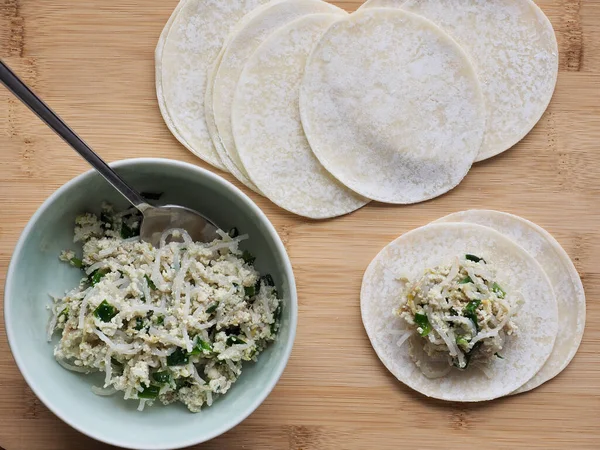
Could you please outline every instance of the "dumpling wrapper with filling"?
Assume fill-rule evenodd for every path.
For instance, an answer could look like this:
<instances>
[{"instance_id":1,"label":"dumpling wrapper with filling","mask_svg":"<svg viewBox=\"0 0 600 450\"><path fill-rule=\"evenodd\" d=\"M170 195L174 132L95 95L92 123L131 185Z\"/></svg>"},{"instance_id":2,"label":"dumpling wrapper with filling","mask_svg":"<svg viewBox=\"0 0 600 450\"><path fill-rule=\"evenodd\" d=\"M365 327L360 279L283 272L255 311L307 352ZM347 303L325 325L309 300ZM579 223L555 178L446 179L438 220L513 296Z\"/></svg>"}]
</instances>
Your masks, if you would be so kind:
<instances>
[{"instance_id":1,"label":"dumpling wrapper with filling","mask_svg":"<svg viewBox=\"0 0 600 450\"><path fill-rule=\"evenodd\" d=\"M425 226L406 233L385 247L372 261L364 274L360 296L363 323L372 345L380 359L390 372L406 385L427 396L450 401L471 402L488 400L510 394L528 382L542 367L552 352L558 329L558 314L557 303L552 286L543 269L529 253L511 240L490 228L475 224L459 223L440 223ZM443 377L430 379L414 363L409 353L416 340L397 346L399 331L406 328L404 320L394 315L392 311L398 307L405 287L400 278L404 276L413 279L422 275L426 269L448 263L456 256L468 253L482 257L496 269L496 278L507 293L519 292L525 303L513 319L519 330L517 335L507 336L502 353L503 359L493 358L484 371L473 365L462 371L454 367ZM432 366L430 370L440 370Z\"/></svg>"},{"instance_id":2,"label":"dumpling wrapper with filling","mask_svg":"<svg viewBox=\"0 0 600 450\"><path fill-rule=\"evenodd\" d=\"M582 339L585 325L586 311L585 294L581 280L574 265L566 252L554 238L545 230L539 226L523 218L507 213L489 210L470 210L451 214L435 222L459 222L479 224L494 229L515 242L531 254L541 266L550 280L556 295L560 320L557 338L554 348L547 362L533 378L514 393L518 393L531 390L559 374L566 367L576 354Z\"/></svg>"}]
</instances>

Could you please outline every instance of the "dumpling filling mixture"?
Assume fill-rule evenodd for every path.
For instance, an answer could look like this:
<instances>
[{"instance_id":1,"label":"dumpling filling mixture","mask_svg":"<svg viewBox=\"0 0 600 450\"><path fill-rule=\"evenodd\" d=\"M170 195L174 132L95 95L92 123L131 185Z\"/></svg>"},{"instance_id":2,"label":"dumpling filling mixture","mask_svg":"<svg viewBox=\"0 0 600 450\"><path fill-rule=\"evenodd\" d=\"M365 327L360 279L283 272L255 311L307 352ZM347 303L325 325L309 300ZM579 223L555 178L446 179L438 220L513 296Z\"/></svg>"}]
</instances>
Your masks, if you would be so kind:
<instances>
[{"instance_id":1,"label":"dumpling filling mixture","mask_svg":"<svg viewBox=\"0 0 600 450\"><path fill-rule=\"evenodd\" d=\"M494 357L502 358L501 354L507 335L512 335L518 330L512 319L523 303L518 293L507 293L496 280L494 268L480 257L468 254L456 258L452 263L426 270L424 275L415 281L404 279L407 283L407 288L395 313L406 321L411 329L416 331L423 339L423 351L431 358L438 361L446 359L449 365L465 370L472 362L487 363Z\"/></svg>"},{"instance_id":2,"label":"dumpling filling mixture","mask_svg":"<svg viewBox=\"0 0 600 450\"><path fill-rule=\"evenodd\" d=\"M86 213L76 219L75 242L83 242L83 257L79 260L72 251L64 251L60 257L85 273L80 285L61 298L54 299L48 333L49 341L55 331L61 332L61 338L53 352L57 360L64 368L85 373L100 371L105 373L104 386L91 388L99 395L109 395L121 391L126 399L138 399L140 410L158 400L164 404L181 401L193 412L198 412L204 404L211 405L216 395L225 394L241 374L243 361L256 361L258 355L276 336L281 305L271 275L260 276L253 266L254 258L247 252L238 250L238 243L245 238L232 229L229 233L219 232L221 238L209 244L193 242L184 230L169 230L163 234L159 249L139 240L140 217L131 211L115 214L109 205L104 205L101 217Z\"/></svg>"}]
</instances>

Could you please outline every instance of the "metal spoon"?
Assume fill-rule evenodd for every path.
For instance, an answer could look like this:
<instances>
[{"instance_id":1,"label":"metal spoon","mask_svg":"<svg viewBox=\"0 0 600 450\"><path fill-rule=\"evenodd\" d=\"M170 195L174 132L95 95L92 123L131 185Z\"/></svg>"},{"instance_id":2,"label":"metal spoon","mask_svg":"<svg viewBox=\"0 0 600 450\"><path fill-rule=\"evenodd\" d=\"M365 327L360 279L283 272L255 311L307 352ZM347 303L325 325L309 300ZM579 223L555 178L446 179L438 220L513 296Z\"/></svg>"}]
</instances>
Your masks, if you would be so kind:
<instances>
[{"instance_id":1,"label":"metal spoon","mask_svg":"<svg viewBox=\"0 0 600 450\"><path fill-rule=\"evenodd\" d=\"M165 230L179 228L186 230L194 241L210 242L219 236L216 232L217 228L211 221L196 211L182 206L170 205L155 207L148 203L136 190L132 188L115 172L55 113L20 79L12 71L4 62L0 59L0 81L18 98L86 160L95 169L122 195L136 208L142 213L143 217L140 230L140 237L143 241L150 242L155 246L159 245L160 237Z\"/></svg>"}]
</instances>

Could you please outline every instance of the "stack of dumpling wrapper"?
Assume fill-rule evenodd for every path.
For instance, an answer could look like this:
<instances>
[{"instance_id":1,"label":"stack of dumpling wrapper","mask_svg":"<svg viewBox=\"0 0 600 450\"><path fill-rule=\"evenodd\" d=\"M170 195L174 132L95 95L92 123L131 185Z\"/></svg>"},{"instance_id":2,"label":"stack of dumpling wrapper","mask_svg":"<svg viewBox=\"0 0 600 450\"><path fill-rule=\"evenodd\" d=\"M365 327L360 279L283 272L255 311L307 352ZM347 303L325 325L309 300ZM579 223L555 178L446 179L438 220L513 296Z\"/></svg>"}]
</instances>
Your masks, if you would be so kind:
<instances>
[{"instance_id":1,"label":"stack of dumpling wrapper","mask_svg":"<svg viewBox=\"0 0 600 450\"><path fill-rule=\"evenodd\" d=\"M492 157L512 147L535 126L550 102L558 73L558 48L553 28L544 13L530 0L369 0L352 15L323 0L181 0L164 28L156 50L157 97L164 120L175 137L192 152L218 169L231 172L240 182L286 210L305 217L321 219L350 213L371 201L399 204L415 203L438 197L458 185L474 163Z\"/></svg>"}]
</instances>

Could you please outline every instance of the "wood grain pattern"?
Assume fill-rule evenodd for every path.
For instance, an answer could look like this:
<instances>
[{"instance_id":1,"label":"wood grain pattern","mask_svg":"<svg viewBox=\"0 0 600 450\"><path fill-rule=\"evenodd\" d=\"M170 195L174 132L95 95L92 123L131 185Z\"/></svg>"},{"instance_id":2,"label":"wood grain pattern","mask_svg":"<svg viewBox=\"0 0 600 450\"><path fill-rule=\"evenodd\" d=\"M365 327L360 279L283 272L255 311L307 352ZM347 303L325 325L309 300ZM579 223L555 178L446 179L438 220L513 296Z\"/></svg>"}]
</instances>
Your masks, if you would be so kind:
<instances>
[{"instance_id":1,"label":"wood grain pattern","mask_svg":"<svg viewBox=\"0 0 600 450\"><path fill-rule=\"evenodd\" d=\"M600 435L600 180L600 2L596 0L544 0L538 2L552 21L558 36L561 62L557 89L549 109L535 129L510 151L475 166L464 182L448 195L419 205L401 207L373 204L347 217L316 223L290 215L236 183L259 204L276 226L287 246L298 282L300 313L297 340L289 365L274 392L254 414L235 429L198 449L266 449L467 448L598 448ZM358 295L363 271L378 251L393 238L450 212L469 208L492 208L525 216L549 230L569 252L582 276L588 299L588 321L583 343L574 361L559 377L531 393L482 404L464 405L428 400L398 383L380 364L367 339L360 320ZM173 158L205 166L173 139L161 118L155 98L153 50L161 30L177 0L77 0L0 0L0 55L108 161L145 156ZM0 88L0 288L4 286L7 265L18 236L34 211L51 192L89 167L22 105ZM0 446L6 450L101 449L108 448L72 430L49 412L26 386L11 357L4 330L4 319L0 318ZM361 1L335 2L348 10L357 9Z\"/></svg>"}]
</instances>

